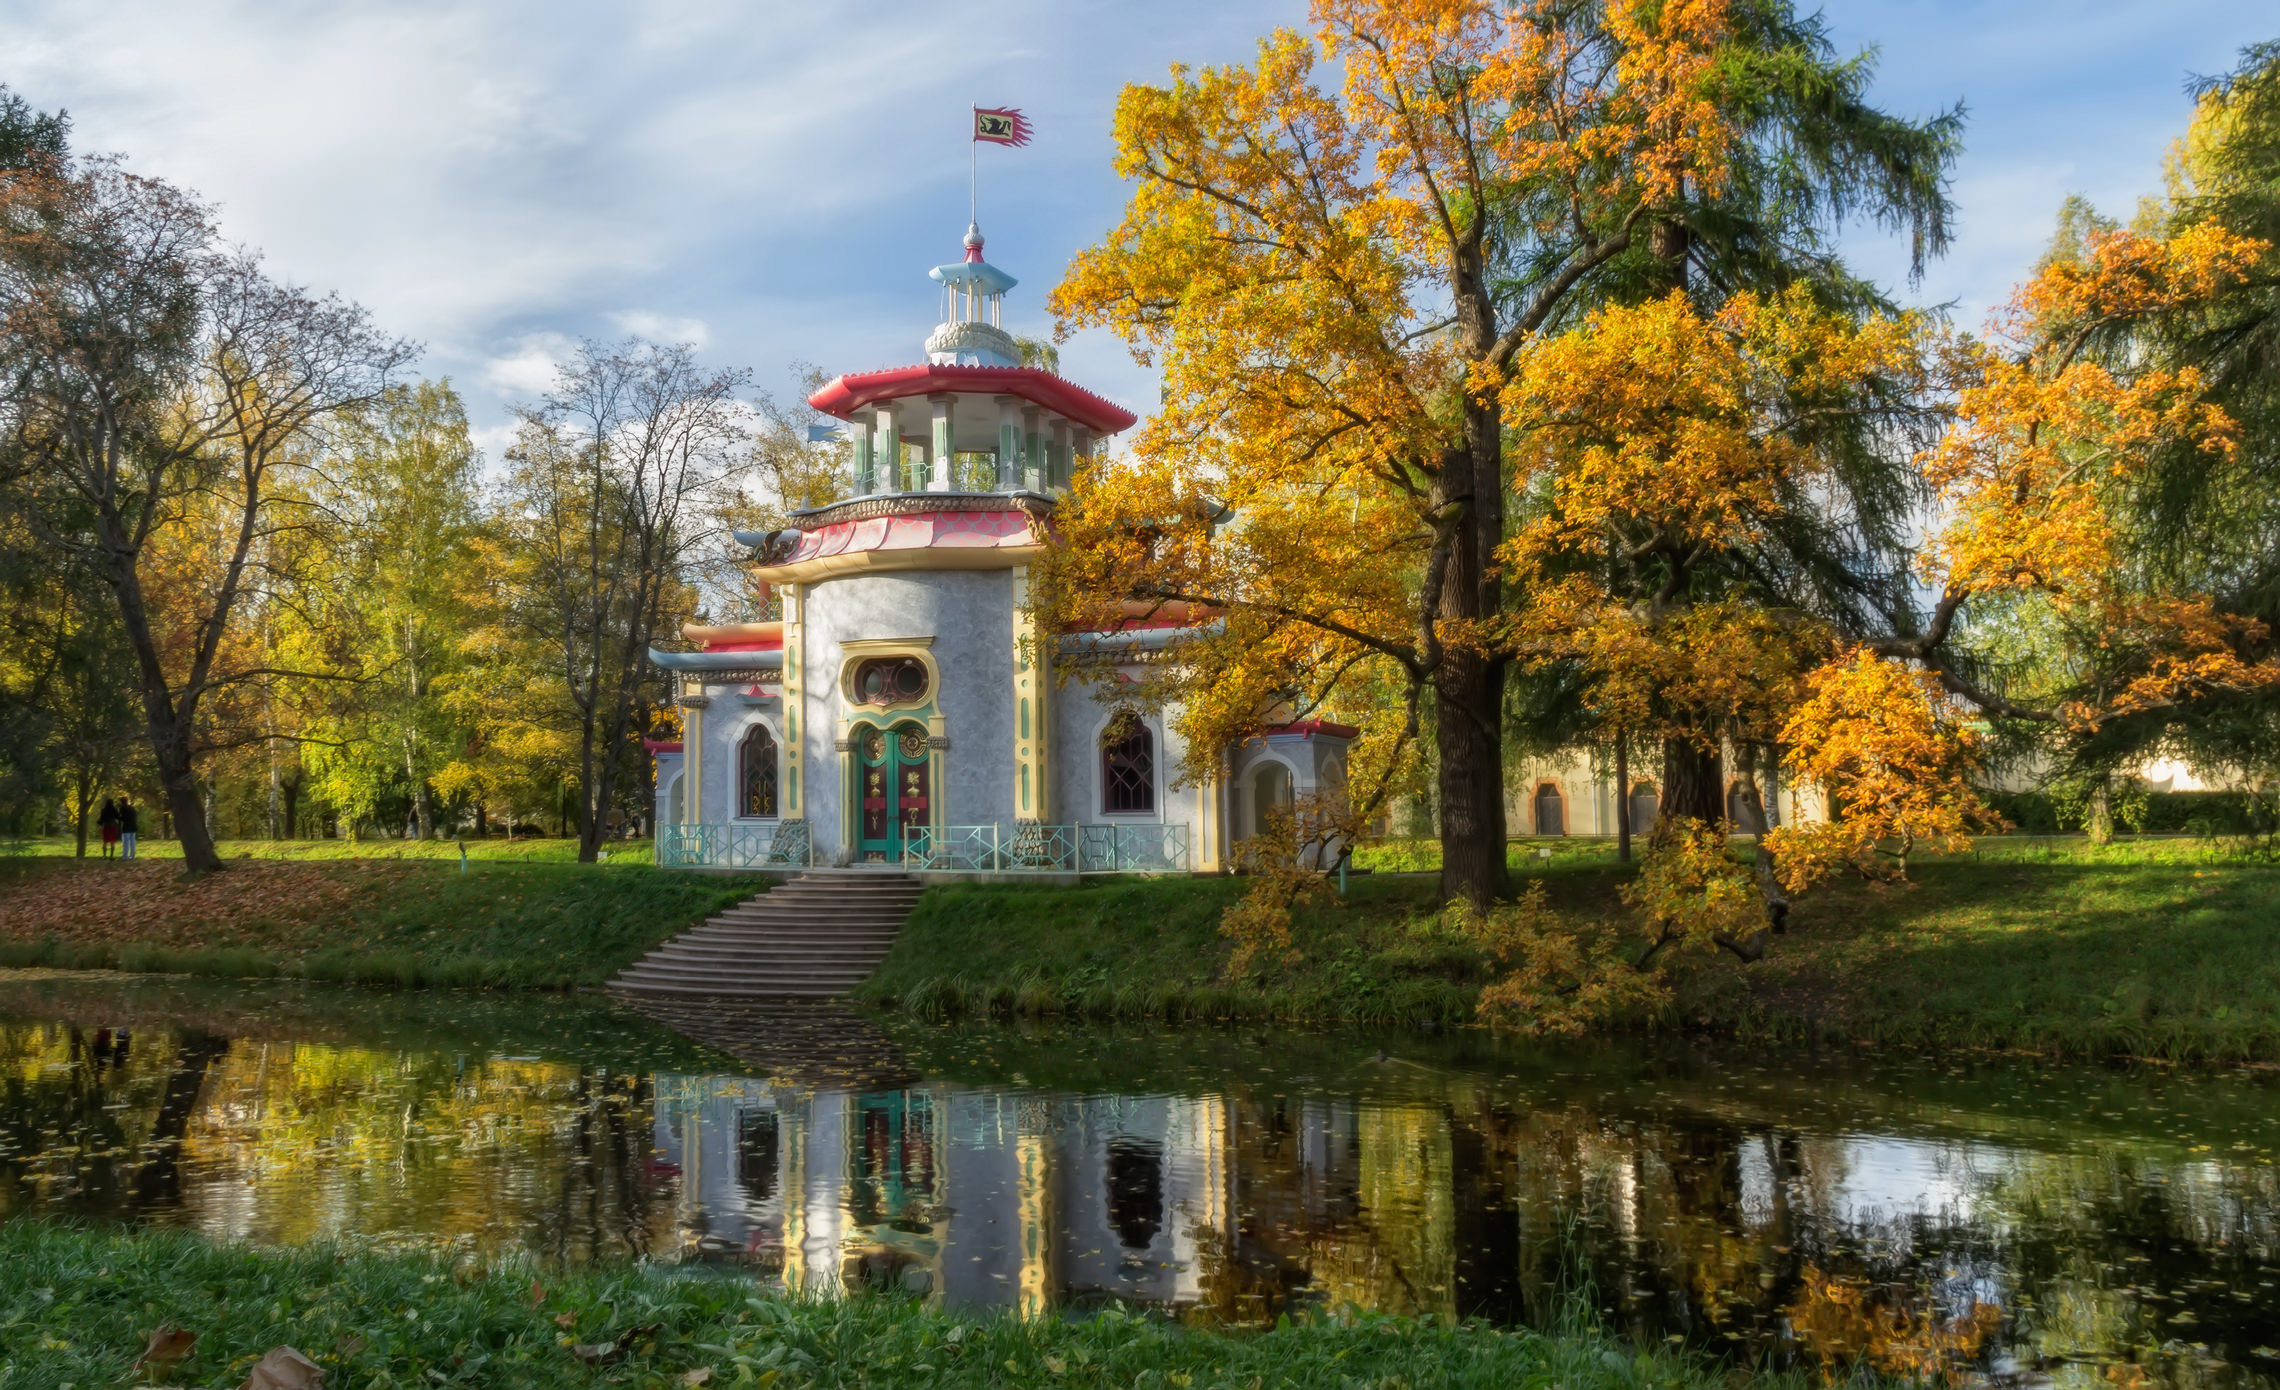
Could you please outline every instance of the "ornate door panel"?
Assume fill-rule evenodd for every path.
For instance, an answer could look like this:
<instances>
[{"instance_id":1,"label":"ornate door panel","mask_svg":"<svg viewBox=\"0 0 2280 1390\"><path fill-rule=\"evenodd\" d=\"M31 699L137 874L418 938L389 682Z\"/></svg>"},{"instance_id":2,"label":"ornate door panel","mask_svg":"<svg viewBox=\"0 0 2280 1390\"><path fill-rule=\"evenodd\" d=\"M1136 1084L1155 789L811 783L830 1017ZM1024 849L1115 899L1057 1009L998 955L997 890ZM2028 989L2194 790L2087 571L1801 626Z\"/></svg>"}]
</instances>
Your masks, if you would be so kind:
<instances>
[{"instance_id":1,"label":"ornate door panel","mask_svg":"<svg viewBox=\"0 0 2280 1390\"><path fill-rule=\"evenodd\" d=\"M900 859L898 824L892 806L897 760L886 734L875 728L863 728L858 735L856 743L860 829L859 846L862 860L894 862Z\"/></svg>"},{"instance_id":2,"label":"ornate door panel","mask_svg":"<svg viewBox=\"0 0 2280 1390\"><path fill-rule=\"evenodd\" d=\"M860 857L867 862L901 862L905 848L920 829L932 824L930 744L924 726L904 723L891 730L862 728L855 746L857 768L860 827Z\"/></svg>"},{"instance_id":3,"label":"ornate door panel","mask_svg":"<svg viewBox=\"0 0 2280 1390\"><path fill-rule=\"evenodd\" d=\"M901 845L909 845L919 829L931 824L929 747L925 729L913 724L904 724L893 732L893 751L897 764L896 775L897 795L896 814L898 837Z\"/></svg>"}]
</instances>

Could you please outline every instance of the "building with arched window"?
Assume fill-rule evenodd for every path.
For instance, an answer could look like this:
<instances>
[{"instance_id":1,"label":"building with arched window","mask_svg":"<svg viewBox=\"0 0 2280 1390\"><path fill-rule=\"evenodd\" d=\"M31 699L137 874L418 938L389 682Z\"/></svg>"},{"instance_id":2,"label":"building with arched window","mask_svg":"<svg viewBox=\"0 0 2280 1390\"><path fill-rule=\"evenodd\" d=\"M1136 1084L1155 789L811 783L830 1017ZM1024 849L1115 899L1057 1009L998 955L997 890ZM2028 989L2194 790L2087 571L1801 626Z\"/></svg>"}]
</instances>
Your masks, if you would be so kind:
<instances>
[{"instance_id":1,"label":"building with arched window","mask_svg":"<svg viewBox=\"0 0 2280 1390\"><path fill-rule=\"evenodd\" d=\"M1538 783L1532 798L1532 818L1534 833L1540 836L1563 836L1567 834L1565 798L1557 781L1547 780Z\"/></svg>"},{"instance_id":2,"label":"building with arched window","mask_svg":"<svg viewBox=\"0 0 2280 1390\"><path fill-rule=\"evenodd\" d=\"M856 495L794 516L790 529L736 535L750 549L749 578L781 611L766 621L682 627L688 648L649 654L674 680L683 738L654 745L660 863L735 866L811 863L970 871L1216 868L1268 812L1327 786L1354 731L1322 720L1274 726L1225 757L1222 777L1183 787L1174 774L1186 755L1170 720L1136 717L1115 698L1125 667L1159 657L1205 616L1162 604L1111 630L1055 636L1039 632L1027 609L1029 575L1056 506L1107 439L1136 423L1133 413L1044 368L1027 364L1002 323L1003 299L1016 280L984 259L981 233L969 228L963 260L933 269L944 312L918 364L839 376L810 397L813 408L844 423ZM1055 679L1072 642L1090 659L1080 679Z\"/></svg>"}]
</instances>

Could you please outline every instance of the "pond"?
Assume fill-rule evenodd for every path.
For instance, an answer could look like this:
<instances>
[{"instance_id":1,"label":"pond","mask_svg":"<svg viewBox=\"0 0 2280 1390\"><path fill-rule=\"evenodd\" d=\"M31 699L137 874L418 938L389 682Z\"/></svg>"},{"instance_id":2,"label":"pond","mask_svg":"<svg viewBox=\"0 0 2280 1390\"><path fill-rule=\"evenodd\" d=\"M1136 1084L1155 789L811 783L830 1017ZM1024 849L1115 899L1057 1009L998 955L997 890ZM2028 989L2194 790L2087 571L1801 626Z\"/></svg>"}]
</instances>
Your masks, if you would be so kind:
<instances>
[{"instance_id":1,"label":"pond","mask_svg":"<svg viewBox=\"0 0 2280 1390\"><path fill-rule=\"evenodd\" d=\"M838 1009L682 1009L647 1018L597 998L381 992L124 977L0 974L0 1218L44 1214L187 1227L221 1238L441 1243L571 1261L628 1256L731 1267L807 1289L873 1282L969 1304L1044 1310L1117 1300L1200 1321L1251 1323L1336 1306L1548 1326L1587 1311L1610 1329L1781 1364L2087 1383L2267 1384L2280 1373L2280 1083L2266 1076L1636 1044L1548 1048L1472 1034L922 1026Z\"/></svg>"}]
</instances>

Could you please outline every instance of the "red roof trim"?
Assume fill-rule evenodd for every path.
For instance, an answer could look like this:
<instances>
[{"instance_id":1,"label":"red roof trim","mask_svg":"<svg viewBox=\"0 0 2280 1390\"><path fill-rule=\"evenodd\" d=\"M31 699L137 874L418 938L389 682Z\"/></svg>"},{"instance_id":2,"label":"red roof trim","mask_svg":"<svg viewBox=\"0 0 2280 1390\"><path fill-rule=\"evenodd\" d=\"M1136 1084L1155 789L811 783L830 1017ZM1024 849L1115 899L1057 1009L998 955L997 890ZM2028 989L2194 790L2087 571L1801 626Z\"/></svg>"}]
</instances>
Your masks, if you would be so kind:
<instances>
[{"instance_id":1,"label":"red roof trim","mask_svg":"<svg viewBox=\"0 0 2280 1390\"><path fill-rule=\"evenodd\" d=\"M840 376L808 398L811 407L844 420L877 401L958 391L1016 395L1100 433L1115 434L1136 425L1138 416L1098 395L1039 368L958 366L927 364Z\"/></svg>"},{"instance_id":2,"label":"red roof trim","mask_svg":"<svg viewBox=\"0 0 2280 1390\"><path fill-rule=\"evenodd\" d=\"M678 740L668 741L660 741L643 738L642 743L645 749L653 755L671 753L675 754L684 752L683 742Z\"/></svg>"},{"instance_id":3,"label":"red roof trim","mask_svg":"<svg viewBox=\"0 0 2280 1390\"><path fill-rule=\"evenodd\" d=\"M757 652L781 650L784 642L780 639L736 642L716 642L703 644L702 649L707 652Z\"/></svg>"},{"instance_id":4,"label":"red roof trim","mask_svg":"<svg viewBox=\"0 0 2280 1390\"><path fill-rule=\"evenodd\" d=\"M1311 719L1278 726L1269 726L1263 731L1267 736L1286 735L1311 736L1318 734L1328 737L1351 739L1359 735L1360 730L1356 727L1318 719Z\"/></svg>"}]
</instances>

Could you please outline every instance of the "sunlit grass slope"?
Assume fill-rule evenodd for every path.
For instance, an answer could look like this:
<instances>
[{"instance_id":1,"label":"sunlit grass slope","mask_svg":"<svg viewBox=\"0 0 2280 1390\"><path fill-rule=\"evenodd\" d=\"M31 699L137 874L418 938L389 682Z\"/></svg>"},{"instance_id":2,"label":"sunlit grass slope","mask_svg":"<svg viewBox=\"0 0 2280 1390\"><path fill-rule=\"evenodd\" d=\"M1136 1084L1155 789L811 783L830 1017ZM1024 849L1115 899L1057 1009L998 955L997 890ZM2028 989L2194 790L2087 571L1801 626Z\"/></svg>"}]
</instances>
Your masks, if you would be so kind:
<instances>
[{"instance_id":1,"label":"sunlit grass slope","mask_svg":"<svg viewBox=\"0 0 2280 1390\"><path fill-rule=\"evenodd\" d=\"M1995 841L1977 855L1920 863L1904 886L1840 882L1806 895L1766 961L1749 966L1722 956L1691 964L1671 1008L1627 1025L1759 1037L2028 1049L2062 1055L2130 1054L2188 1060L2280 1059L2280 862L2203 841L2164 841L2117 847ZM1357 875L1346 899L1303 911L1293 925L1297 961L1231 982L1217 922L1243 881L1215 879L1091 883L1077 889L959 886L932 889L860 997L928 1016L987 1013L1402 1023L1467 1021L1489 965L1436 923L1433 878ZM1577 919L1611 919L1626 868L1576 854L1524 872L1545 881L1554 906Z\"/></svg>"}]
</instances>

